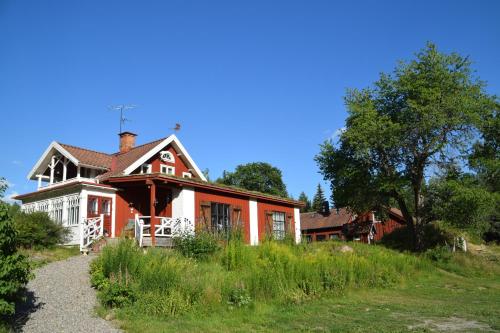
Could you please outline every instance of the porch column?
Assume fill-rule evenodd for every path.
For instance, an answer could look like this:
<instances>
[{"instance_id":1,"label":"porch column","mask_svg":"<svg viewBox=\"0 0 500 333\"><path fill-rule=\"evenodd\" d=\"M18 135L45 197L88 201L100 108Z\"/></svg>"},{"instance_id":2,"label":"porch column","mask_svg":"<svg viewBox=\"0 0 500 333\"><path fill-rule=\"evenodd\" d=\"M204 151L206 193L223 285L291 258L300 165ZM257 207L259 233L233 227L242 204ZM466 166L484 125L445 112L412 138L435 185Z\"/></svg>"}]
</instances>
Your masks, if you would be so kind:
<instances>
[{"instance_id":1,"label":"porch column","mask_svg":"<svg viewBox=\"0 0 500 333\"><path fill-rule=\"evenodd\" d=\"M52 156L51 161L51 163L49 167L50 167L50 179L49 183L52 184L53 184L54 180L54 176L55 162L55 156Z\"/></svg>"},{"instance_id":2,"label":"porch column","mask_svg":"<svg viewBox=\"0 0 500 333\"><path fill-rule=\"evenodd\" d=\"M155 237L155 223L156 221L155 216L156 214L155 209L156 191L156 187L155 183L151 180L150 187L150 230L152 246L155 246L156 242Z\"/></svg>"},{"instance_id":3,"label":"porch column","mask_svg":"<svg viewBox=\"0 0 500 333\"><path fill-rule=\"evenodd\" d=\"M66 181L67 177L67 165L69 161L66 157L64 157L63 162L63 181Z\"/></svg>"}]
</instances>

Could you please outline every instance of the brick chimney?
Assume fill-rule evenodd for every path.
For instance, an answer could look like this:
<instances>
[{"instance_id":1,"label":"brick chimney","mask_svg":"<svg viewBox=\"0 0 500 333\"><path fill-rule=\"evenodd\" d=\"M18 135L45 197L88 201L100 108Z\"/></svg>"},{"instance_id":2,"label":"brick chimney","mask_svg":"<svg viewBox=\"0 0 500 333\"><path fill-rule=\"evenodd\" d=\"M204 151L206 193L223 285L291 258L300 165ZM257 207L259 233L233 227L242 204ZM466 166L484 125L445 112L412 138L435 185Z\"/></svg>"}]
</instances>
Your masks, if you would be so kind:
<instances>
[{"instance_id":1,"label":"brick chimney","mask_svg":"<svg viewBox=\"0 0 500 333\"><path fill-rule=\"evenodd\" d=\"M125 153L131 150L135 145L135 138L137 135L131 132L123 132L119 134L120 140L120 144L119 149L120 147L120 153Z\"/></svg>"}]
</instances>

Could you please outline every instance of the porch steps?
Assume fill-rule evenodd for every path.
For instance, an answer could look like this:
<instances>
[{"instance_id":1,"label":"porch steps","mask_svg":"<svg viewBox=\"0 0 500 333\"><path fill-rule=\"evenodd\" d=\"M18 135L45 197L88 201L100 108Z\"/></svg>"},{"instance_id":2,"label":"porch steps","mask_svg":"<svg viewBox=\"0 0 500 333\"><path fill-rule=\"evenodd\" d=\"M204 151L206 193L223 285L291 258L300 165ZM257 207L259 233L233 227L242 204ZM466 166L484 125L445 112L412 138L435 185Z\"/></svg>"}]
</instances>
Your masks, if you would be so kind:
<instances>
[{"instance_id":1,"label":"porch steps","mask_svg":"<svg viewBox=\"0 0 500 333\"><path fill-rule=\"evenodd\" d=\"M156 246L159 247L173 247L173 242L172 238L162 237L156 237ZM143 236L142 245L144 247L150 247L152 244L151 237L149 236Z\"/></svg>"}]
</instances>

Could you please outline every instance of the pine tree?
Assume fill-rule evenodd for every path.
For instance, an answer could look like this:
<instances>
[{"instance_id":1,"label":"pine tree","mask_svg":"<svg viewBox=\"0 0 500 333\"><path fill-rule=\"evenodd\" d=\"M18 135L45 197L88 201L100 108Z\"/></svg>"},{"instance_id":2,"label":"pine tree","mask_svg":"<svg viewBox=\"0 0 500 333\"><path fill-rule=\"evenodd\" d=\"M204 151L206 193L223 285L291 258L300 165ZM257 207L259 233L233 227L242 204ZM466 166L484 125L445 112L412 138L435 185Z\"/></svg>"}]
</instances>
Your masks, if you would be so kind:
<instances>
[{"instance_id":1,"label":"pine tree","mask_svg":"<svg viewBox=\"0 0 500 333\"><path fill-rule=\"evenodd\" d=\"M318 184L316 193L314 196L312 203L312 210L317 212L321 212L323 209L323 204L326 199L325 198L323 190L320 184Z\"/></svg>"},{"instance_id":2,"label":"pine tree","mask_svg":"<svg viewBox=\"0 0 500 333\"><path fill-rule=\"evenodd\" d=\"M300 208L300 212L302 213L311 211L311 202L308 198L306 194L302 191L299 196L298 200L304 203L305 205L305 206Z\"/></svg>"}]
</instances>

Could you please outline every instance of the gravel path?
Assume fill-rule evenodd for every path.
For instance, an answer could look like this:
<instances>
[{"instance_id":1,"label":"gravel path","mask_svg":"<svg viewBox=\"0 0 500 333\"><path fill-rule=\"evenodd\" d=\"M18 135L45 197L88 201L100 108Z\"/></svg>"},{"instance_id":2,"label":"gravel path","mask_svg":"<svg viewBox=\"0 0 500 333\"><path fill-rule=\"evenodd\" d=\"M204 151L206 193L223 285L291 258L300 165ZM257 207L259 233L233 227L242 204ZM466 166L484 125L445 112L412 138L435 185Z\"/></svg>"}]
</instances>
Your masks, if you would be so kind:
<instances>
[{"instance_id":1,"label":"gravel path","mask_svg":"<svg viewBox=\"0 0 500 333\"><path fill-rule=\"evenodd\" d=\"M111 323L95 315L94 308L96 301L95 291L90 287L88 270L90 261L94 259L92 255L88 256L79 255L65 260L51 263L40 268L35 271L35 279L28 283L28 301L24 310L24 325L20 328L21 332L35 332L39 333L46 332L54 333L59 332L122 332L113 327Z\"/></svg>"}]
</instances>

